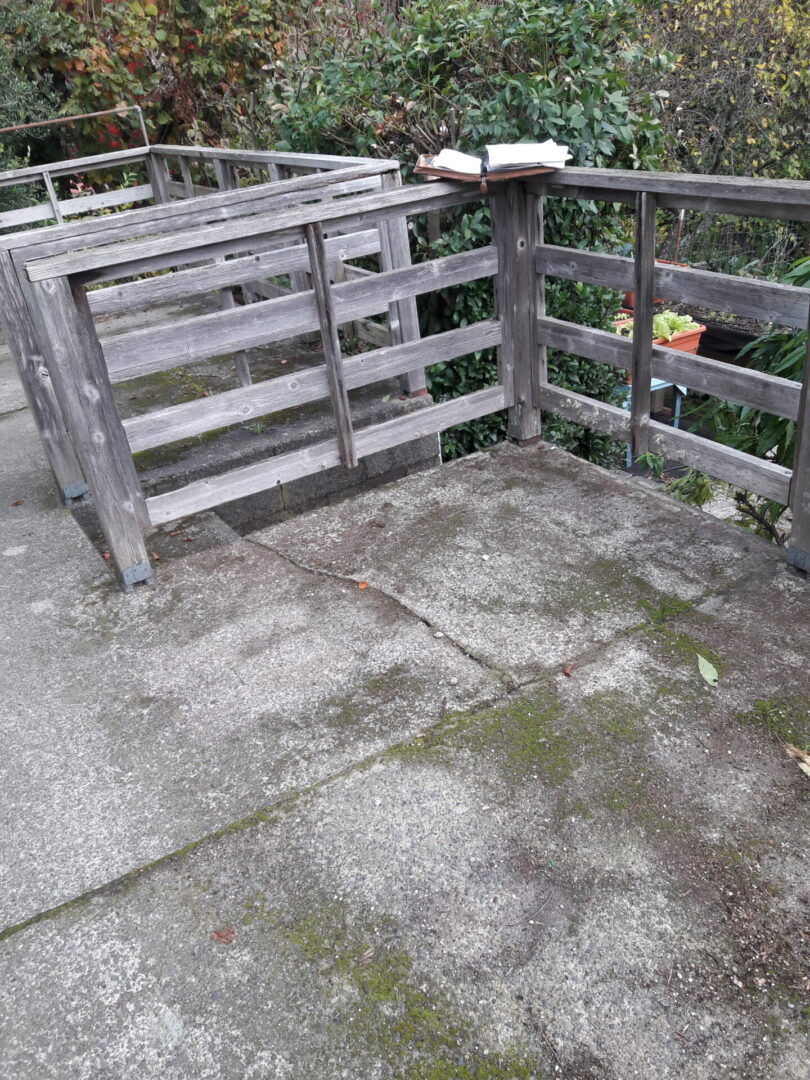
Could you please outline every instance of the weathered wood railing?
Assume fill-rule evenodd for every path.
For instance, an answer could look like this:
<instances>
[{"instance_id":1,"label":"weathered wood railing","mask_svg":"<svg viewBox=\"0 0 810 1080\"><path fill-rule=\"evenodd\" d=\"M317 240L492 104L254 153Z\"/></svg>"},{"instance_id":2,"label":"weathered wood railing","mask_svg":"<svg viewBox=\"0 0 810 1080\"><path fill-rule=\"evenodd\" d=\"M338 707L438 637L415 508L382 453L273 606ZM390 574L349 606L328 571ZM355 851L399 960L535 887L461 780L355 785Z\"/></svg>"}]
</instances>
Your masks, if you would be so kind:
<instances>
[{"instance_id":1,"label":"weathered wood railing","mask_svg":"<svg viewBox=\"0 0 810 1080\"><path fill-rule=\"evenodd\" d=\"M655 265L655 209L686 206L761 217L810 220L810 184L596 170L566 170L549 178L490 185L494 243L486 247L413 265L396 265L391 249L407 245L404 218L481 199L476 186L445 182L402 188L393 180L374 194L350 189L356 178L340 173L341 197L322 198L330 179L318 176L306 200L287 197L301 178L275 183L275 197L255 187L196 199L204 226L183 216L178 204L139 212L135 230L100 228L79 248L65 236L55 236L44 246L17 249L10 255L32 298L46 365L123 585L152 578L143 533L160 524L338 464L351 467L363 456L504 408L508 409L508 435L522 444L538 439L545 410L632 443L635 454L652 449L758 494L792 504L794 519L790 560L810 569L810 429L806 385L651 345L652 297L658 294L796 327L807 327L810 291L690 269ZM331 400L337 437L145 499L130 454L317 399ZM324 365L122 421L117 414L111 382L319 330L324 346ZM799 421L796 458L793 471L651 419L649 388L653 375ZM353 427L347 394L351 389L497 345L497 384L360 430ZM258 272L271 275L309 272L313 288L99 340L92 314L254 281ZM635 259L546 245L543 236L544 199L561 197L628 203L636 208ZM545 278L553 276L636 292L636 332L633 341L545 314ZM493 277L498 317L419 340L414 297L483 277ZM629 411L561 388L548 381L546 352L551 347L631 371L633 392ZM343 358L338 325L392 311L392 345ZM355 257L374 245L375 231L386 260L382 273L337 275L329 270L330 259ZM135 281L134 277L159 269L162 276Z\"/></svg>"},{"instance_id":2,"label":"weathered wood railing","mask_svg":"<svg viewBox=\"0 0 810 1080\"><path fill-rule=\"evenodd\" d=\"M63 162L0 174L0 184L30 183L42 178L73 176L139 165L147 170L150 183L60 201L0 216L0 226L17 229L0 236L0 319L15 360L63 502L67 504L87 492L86 480L43 359L47 347L40 339L39 320L30 285L21 268L26 259L142 238L194 232L209 235L216 224L256 215L259 205L268 216L299 203L334 200L356 193L389 191L401 184L397 162L331 156L158 145L142 149ZM245 302L310 290L309 264L305 246L290 253L291 262L279 250L301 238L278 230L270 240L261 237L254 248L240 248L244 256L239 266L230 258L227 245L210 243L202 255L211 265L89 293L89 304L94 316L117 314L207 292L218 293L220 306L227 311L237 307L233 289L238 287ZM377 254L384 270L410 261L404 220L390 220L382 227L329 237L330 270L337 280L344 280L350 269L342 260ZM388 325L359 319L352 327L357 337L377 344L419 336L414 301L390 306ZM155 205L30 231L31 222L58 217L151 199ZM402 377L409 394L424 393L424 372L417 366ZM165 260L150 259L149 270L177 268L173 241L168 239ZM242 384L251 384L249 363L243 354L230 349ZM272 282L272 277L289 272L291 287ZM130 377L122 370L112 372L113 379Z\"/></svg>"}]
</instances>

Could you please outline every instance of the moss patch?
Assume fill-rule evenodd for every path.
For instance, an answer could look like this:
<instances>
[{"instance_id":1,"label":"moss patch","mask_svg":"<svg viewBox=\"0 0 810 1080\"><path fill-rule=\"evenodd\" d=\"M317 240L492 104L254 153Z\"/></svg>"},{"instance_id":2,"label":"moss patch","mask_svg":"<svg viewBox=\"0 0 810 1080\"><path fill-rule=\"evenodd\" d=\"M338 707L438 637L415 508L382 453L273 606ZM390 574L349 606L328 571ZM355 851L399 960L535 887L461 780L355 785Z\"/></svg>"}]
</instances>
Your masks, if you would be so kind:
<instances>
[{"instance_id":1,"label":"moss patch","mask_svg":"<svg viewBox=\"0 0 810 1080\"><path fill-rule=\"evenodd\" d=\"M337 982L353 993L346 1025L360 1057L365 1051L382 1060L397 1076L411 1080L542 1080L539 1063L515 1053L493 1055L465 1049L473 1026L429 979L415 973L410 955L395 946L392 929L381 919L375 928L353 925L347 910L339 903L328 904L290 923L277 911L266 907L263 894L253 894L246 902L241 924L266 927L304 963L315 969L333 1000Z\"/></svg>"},{"instance_id":2,"label":"moss patch","mask_svg":"<svg viewBox=\"0 0 810 1080\"><path fill-rule=\"evenodd\" d=\"M791 744L810 753L810 704L805 698L791 697L786 699L772 700L761 699L756 701L753 709L748 712L737 714L737 719L744 723L756 724L763 727L777 737L780 741Z\"/></svg>"}]
</instances>

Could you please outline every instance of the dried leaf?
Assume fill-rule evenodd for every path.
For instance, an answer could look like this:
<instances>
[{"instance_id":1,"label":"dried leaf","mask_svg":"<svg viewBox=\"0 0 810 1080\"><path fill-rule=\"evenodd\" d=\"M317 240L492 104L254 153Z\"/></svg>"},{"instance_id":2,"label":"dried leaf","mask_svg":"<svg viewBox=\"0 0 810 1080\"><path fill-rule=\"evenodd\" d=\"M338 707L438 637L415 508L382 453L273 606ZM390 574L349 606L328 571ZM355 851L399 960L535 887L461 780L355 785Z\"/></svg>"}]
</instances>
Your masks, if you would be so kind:
<instances>
[{"instance_id":1,"label":"dried leaf","mask_svg":"<svg viewBox=\"0 0 810 1080\"><path fill-rule=\"evenodd\" d=\"M22 505L23 505L23 500L15 500L10 504L12 507L16 507Z\"/></svg>"},{"instance_id":2,"label":"dried leaf","mask_svg":"<svg viewBox=\"0 0 810 1080\"><path fill-rule=\"evenodd\" d=\"M700 673L706 682L711 686L717 686L719 681L719 676L717 670L713 664L700 654L696 654Z\"/></svg>"},{"instance_id":3,"label":"dried leaf","mask_svg":"<svg viewBox=\"0 0 810 1080\"><path fill-rule=\"evenodd\" d=\"M799 768L808 776L810 776L810 754L799 748L791 744L784 744L785 749L787 754L796 760Z\"/></svg>"},{"instance_id":4,"label":"dried leaf","mask_svg":"<svg viewBox=\"0 0 810 1080\"><path fill-rule=\"evenodd\" d=\"M368 588L368 586L367 582L363 581L359 581L358 584L358 588L360 589L364 589Z\"/></svg>"},{"instance_id":5,"label":"dried leaf","mask_svg":"<svg viewBox=\"0 0 810 1080\"><path fill-rule=\"evenodd\" d=\"M154 561L160 561L160 556L157 552L151 551L153 552L150 552L151 559Z\"/></svg>"},{"instance_id":6,"label":"dried leaf","mask_svg":"<svg viewBox=\"0 0 810 1080\"><path fill-rule=\"evenodd\" d=\"M105 561L109 561L111 557L111 555L109 551L102 551L102 557Z\"/></svg>"},{"instance_id":7,"label":"dried leaf","mask_svg":"<svg viewBox=\"0 0 810 1080\"><path fill-rule=\"evenodd\" d=\"M573 670L575 666L574 662L568 662L563 668L563 674L567 677L571 677Z\"/></svg>"},{"instance_id":8,"label":"dried leaf","mask_svg":"<svg viewBox=\"0 0 810 1080\"><path fill-rule=\"evenodd\" d=\"M233 926L227 926L222 930L212 932L212 940L219 943L226 944L232 944L234 936Z\"/></svg>"},{"instance_id":9,"label":"dried leaf","mask_svg":"<svg viewBox=\"0 0 810 1080\"><path fill-rule=\"evenodd\" d=\"M364 966L368 965L372 960L374 956L375 952L375 948L372 946L365 951L360 958L360 964Z\"/></svg>"}]
</instances>

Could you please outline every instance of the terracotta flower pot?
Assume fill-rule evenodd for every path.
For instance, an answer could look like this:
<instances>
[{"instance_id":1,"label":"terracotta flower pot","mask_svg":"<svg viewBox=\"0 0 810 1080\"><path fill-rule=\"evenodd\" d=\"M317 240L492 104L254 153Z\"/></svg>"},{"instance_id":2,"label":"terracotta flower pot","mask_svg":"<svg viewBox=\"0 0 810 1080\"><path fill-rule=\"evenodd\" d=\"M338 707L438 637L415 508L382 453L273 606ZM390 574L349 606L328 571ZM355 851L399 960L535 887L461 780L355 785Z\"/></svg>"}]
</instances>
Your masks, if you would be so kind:
<instances>
[{"instance_id":1,"label":"terracotta flower pot","mask_svg":"<svg viewBox=\"0 0 810 1080\"><path fill-rule=\"evenodd\" d=\"M678 332L669 340L663 337L653 338L653 345L661 345L671 349L693 354L697 353L701 336L706 329L705 325L699 325L693 328ZM614 324L620 332L621 327L633 320L627 319L617 319Z\"/></svg>"}]
</instances>

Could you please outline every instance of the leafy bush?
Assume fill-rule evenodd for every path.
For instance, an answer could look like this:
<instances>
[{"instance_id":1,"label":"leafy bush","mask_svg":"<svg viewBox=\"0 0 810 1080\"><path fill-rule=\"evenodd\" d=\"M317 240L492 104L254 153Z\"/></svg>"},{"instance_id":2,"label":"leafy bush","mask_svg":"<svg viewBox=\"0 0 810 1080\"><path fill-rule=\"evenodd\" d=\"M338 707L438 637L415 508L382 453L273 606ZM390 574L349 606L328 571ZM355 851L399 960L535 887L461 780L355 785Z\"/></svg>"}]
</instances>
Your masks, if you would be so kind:
<instances>
[{"instance_id":1,"label":"leafy bush","mask_svg":"<svg viewBox=\"0 0 810 1080\"><path fill-rule=\"evenodd\" d=\"M222 134L222 116L239 108L240 103L267 80L263 69L279 47L280 4L273 0L107 0L60 0L65 47L52 50L48 62L64 81L68 96L65 112L81 113L111 108L119 104L141 104L152 129L160 141L192 137L215 142ZM84 122L83 136L112 151L139 137L132 121L115 122L108 119Z\"/></svg>"},{"instance_id":2,"label":"leafy bush","mask_svg":"<svg viewBox=\"0 0 810 1080\"><path fill-rule=\"evenodd\" d=\"M45 0L8 0L0 5L0 128L50 118L58 111L59 100L48 74L41 71L36 62L46 37L58 34L59 23ZM11 169L25 166L28 162L31 146L36 144L42 136L35 130L4 135L0 144L0 169ZM0 189L0 211L41 201L45 193L34 186Z\"/></svg>"},{"instance_id":3,"label":"leafy bush","mask_svg":"<svg viewBox=\"0 0 810 1080\"><path fill-rule=\"evenodd\" d=\"M377 7L331 4L315 8L288 55L274 62L276 81L251 115L231 118L244 139L275 134L279 146L301 150L399 157L408 172L420 152L434 152L446 144L477 152L487 143L553 138L571 145L576 166L656 167L661 147L659 123L660 96L648 90L628 91L628 69L644 69L651 86L669 63L669 57L649 54L637 34L638 9L632 0L593 0L585 4L564 6L544 0L510 0L491 6L468 0L417 0L401 9L396 20ZM627 221L613 205L571 200L547 199L545 233L548 242L610 251L626 239ZM491 242L487 207L444 214L436 238L430 241L425 221L414 223L415 258L433 257ZM493 314L490 283L474 283L445 291L422 304L422 322L435 332ZM619 302L616 294L572 283L548 282L548 313L592 325L608 326ZM439 399L469 392L495 382L494 360L487 354L478 354L430 370L430 389ZM617 376L607 367L564 355L551 356L551 377L566 386L608 401L616 394ZM550 420L545 433L587 457L607 463L614 457L610 440L564 421ZM445 452L452 456L503 438L503 417L488 417L467 425L445 438Z\"/></svg>"}]
</instances>

